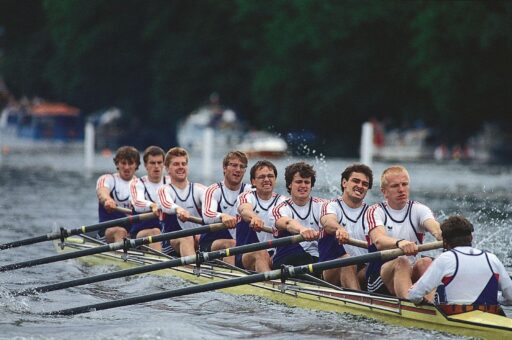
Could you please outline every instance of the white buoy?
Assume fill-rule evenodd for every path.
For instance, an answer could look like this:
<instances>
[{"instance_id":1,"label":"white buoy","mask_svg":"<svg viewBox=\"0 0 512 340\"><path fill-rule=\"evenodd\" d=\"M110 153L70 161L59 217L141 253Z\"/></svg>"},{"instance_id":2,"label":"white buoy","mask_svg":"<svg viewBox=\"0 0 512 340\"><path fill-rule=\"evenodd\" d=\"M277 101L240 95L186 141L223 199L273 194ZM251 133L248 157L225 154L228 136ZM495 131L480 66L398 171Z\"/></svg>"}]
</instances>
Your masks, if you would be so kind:
<instances>
[{"instance_id":1,"label":"white buoy","mask_svg":"<svg viewBox=\"0 0 512 340\"><path fill-rule=\"evenodd\" d=\"M212 176L213 149L214 140L214 133L212 128L205 128L203 135L202 151L203 169L203 180L208 183Z\"/></svg>"},{"instance_id":2,"label":"white buoy","mask_svg":"<svg viewBox=\"0 0 512 340\"><path fill-rule=\"evenodd\" d=\"M85 126L84 139L84 150L85 172L86 176L91 176L94 169L94 161L95 147L94 149L95 141L95 130L94 126L91 122L87 122Z\"/></svg>"},{"instance_id":3,"label":"white buoy","mask_svg":"<svg viewBox=\"0 0 512 340\"><path fill-rule=\"evenodd\" d=\"M360 162L370 167L372 166L373 150L373 125L369 122L365 122L362 126L361 142L360 149Z\"/></svg>"}]
</instances>

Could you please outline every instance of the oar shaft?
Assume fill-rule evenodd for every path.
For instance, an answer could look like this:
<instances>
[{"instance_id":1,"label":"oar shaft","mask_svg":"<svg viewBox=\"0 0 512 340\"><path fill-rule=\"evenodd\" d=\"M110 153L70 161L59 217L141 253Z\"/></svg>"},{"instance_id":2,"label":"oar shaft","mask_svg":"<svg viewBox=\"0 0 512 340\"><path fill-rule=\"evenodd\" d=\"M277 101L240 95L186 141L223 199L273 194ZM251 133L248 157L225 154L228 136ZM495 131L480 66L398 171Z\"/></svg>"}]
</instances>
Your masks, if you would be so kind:
<instances>
[{"instance_id":1,"label":"oar shaft","mask_svg":"<svg viewBox=\"0 0 512 340\"><path fill-rule=\"evenodd\" d=\"M79 257L84 256L92 255L107 251L112 250L110 246L115 244L101 246L100 247L88 249L77 252L73 252L65 253L47 257L20 262L12 264L5 265L0 267L0 272L4 272L24 268L31 267L39 265L51 263Z\"/></svg>"},{"instance_id":2,"label":"oar shaft","mask_svg":"<svg viewBox=\"0 0 512 340\"><path fill-rule=\"evenodd\" d=\"M277 270L269 272L246 276L233 279L208 283L204 285L200 285L182 288L174 290L140 296L124 299L73 308L47 313L50 315L74 315L93 311L102 310L142 303L170 298L185 295L221 289L230 287L237 285L249 284L277 278L280 274L280 270Z\"/></svg>"},{"instance_id":3,"label":"oar shaft","mask_svg":"<svg viewBox=\"0 0 512 340\"><path fill-rule=\"evenodd\" d=\"M191 216L188 218L188 222L189 221L193 223L200 224L204 224L203 220L201 218L193 216Z\"/></svg>"},{"instance_id":4,"label":"oar shaft","mask_svg":"<svg viewBox=\"0 0 512 340\"><path fill-rule=\"evenodd\" d=\"M392 249L353 257L294 267L290 266L283 270L275 270L222 281L182 288L170 291L162 292L113 301L83 306L47 313L50 315L72 315L94 311L108 309L158 300L174 297L193 294L237 286L245 284L250 284L270 280L280 279L285 274L285 278L294 277L311 272L363 263L378 259L387 259L399 256L403 254L402 249ZM441 241L419 246L419 251L435 249L442 247Z\"/></svg>"},{"instance_id":5,"label":"oar shaft","mask_svg":"<svg viewBox=\"0 0 512 340\"><path fill-rule=\"evenodd\" d=\"M299 235L295 235L274 240L246 245L216 251L200 253L200 256L192 255L170 260L168 261L122 270L110 273L101 274L96 276L66 281L49 285L26 289L15 293L15 295L25 295L38 292L42 293L99 282L134 275L191 264L201 263L234 255L247 253L260 250L291 244L302 242L303 238Z\"/></svg>"},{"instance_id":6,"label":"oar shaft","mask_svg":"<svg viewBox=\"0 0 512 340\"><path fill-rule=\"evenodd\" d=\"M71 252L51 256L2 266L0 266L0 272L2 272L24 268L31 267L38 265L56 262L85 256L97 254L109 251L134 249L139 246L146 245L156 242L179 238L198 234L220 230L226 228L222 223L218 223L189 229L166 233L160 235L122 241L94 248Z\"/></svg>"},{"instance_id":7,"label":"oar shaft","mask_svg":"<svg viewBox=\"0 0 512 340\"><path fill-rule=\"evenodd\" d=\"M325 270L347 266L379 260L389 260L395 258L404 254L403 250L398 248L369 253L364 255L332 260L299 267L295 267L295 270L299 270L301 275L308 272L319 272ZM441 248L443 245L443 241L438 241L426 244L418 245L419 252Z\"/></svg>"},{"instance_id":8,"label":"oar shaft","mask_svg":"<svg viewBox=\"0 0 512 340\"><path fill-rule=\"evenodd\" d=\"M155 219L158 217L151 212L149 213L145 213L137 215L133 215L122 218L111 220L88 226L84 226L74 229L68 231L68 236L83 234L90 232L102 230L112 227L116 226L120 226L131 225L137 222L151 219Z\"/></svg>"},{"instance_id":9,"label":"oar shaft","mask_svg":"<svg viewBox=\"0 0 512 340\"><path fill-rule=\"evenodd\" d=\"M35 237L25 239L3 244L0 244L0 250L38 243L63 238L74 235L83 234L90 232L102 230L115 226L119 226L130 225L140 221L157 218L153 213L146 213L144 214L136 215L112 220L68 230L66 229L62 229L58 231Z\"/></svg>"},{"instance_id":10,"label":"oar shaft","mask_svg":"<svg viewBox=\"0 0 512 340\"><path fill-rule=\"evenodd\" d=\"M134 214L132 210L128 208L120 207L119 208L118 206L113 209L118 212L123 213L130 215Z\"/></svg>"},{"instance_id":11,"label":"oar shaft","mask_svg":"<svg viewBox=\"0 0 512 340\"><path fill-rule=\"evenodd\" d=\"M22 246L27 245L43 242L49 240L48 235L41 235L43 236L39 236L35 237L12 242L3 244L0 245L0 250L3 250Z\"/></svg>"}]
</instances>

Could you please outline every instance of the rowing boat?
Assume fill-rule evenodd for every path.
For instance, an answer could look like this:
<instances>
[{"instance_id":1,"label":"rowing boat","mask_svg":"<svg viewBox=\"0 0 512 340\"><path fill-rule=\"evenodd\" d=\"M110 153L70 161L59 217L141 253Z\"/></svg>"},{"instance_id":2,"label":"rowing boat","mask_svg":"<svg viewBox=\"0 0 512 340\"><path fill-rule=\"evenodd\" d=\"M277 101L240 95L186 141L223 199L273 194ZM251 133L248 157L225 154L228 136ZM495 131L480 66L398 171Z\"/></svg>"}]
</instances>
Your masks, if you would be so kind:
<instances>
[{"instance_id":1,"label":"rowing boat","mask_svg":"<svg viewBox=\"0 0 512 340\"><path fill-rule=\"evenodd\" d=\"M401 326L440 331L461 335L483 338L495 338L499 336L510 336L512 329L512 319L505 317L480 311L473 311L461 314L448 316L433 305L428 304L416 305L408 301L393 297L376 294L341 289L322 282L324 284L292 280L288 280L284 283L280 281L269 281L243 286L230 287L221 290L229 294L257 295L292 306L323 311L346 313L368 317L384 322ZM175 276L197 284L201 284L233 278L245 276L247 272L218 261L201 265L199 269L194 266L188 266L154 271L154 275ZM116 251L83 257L79 260L91 265L116 265L122 268L126 268L162 262L168 260L168 256L142 251ZM56 245L59 252L89 249L98 245L97 241L87 238L75 236L66 239L63 244Z\"/></svg>"}]
</instances>

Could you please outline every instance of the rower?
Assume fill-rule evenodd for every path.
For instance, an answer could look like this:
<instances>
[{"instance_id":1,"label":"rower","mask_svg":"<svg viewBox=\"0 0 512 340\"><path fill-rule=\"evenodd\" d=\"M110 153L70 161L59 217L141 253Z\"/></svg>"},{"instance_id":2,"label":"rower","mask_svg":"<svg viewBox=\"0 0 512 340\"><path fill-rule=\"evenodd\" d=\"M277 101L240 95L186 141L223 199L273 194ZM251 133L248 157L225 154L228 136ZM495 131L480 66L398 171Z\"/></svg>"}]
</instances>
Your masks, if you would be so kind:
<instances>
[{"instance_id":1,"label":"rower","mask_svg":"<svg viewBox=\"0 0 512 340\"><path fill-rule=\"evenodd\" d=\"M130 182L134 177L137 170L140 164L140 154L136 148L129 146L122 146L117 150L113 160L118 172L105 174L99 177L97 181L96 189L99 205L99 221L102 222L120 218L126 217L125 213L116 210L116 208L123 208L131 210L132 206L130 200ZM131 226L116 226L98 231L98 237L105 240L109 243L121 241L128 236Z\"/></svg>"},{"instance_id":2,"label":"rower","mask_svg":"<svg viewBox=\"0 0 512 340\"><path fill-rule=\"evenodd\" d=\"M164 151L159 146L149 146L144 152L143 159L147 174L140 178L135 177L130 183L131 201L132 205L136 214L154 211L158 209L156 201L158 188L170 182L169 176L163 176L164 157L165 155ZM160 234L160 225L158 219L151 219L134 224L130 231L131 238L139 238L158 235ZM150 247L158 251L163 250L160 242L150 243Z\"/></svg>"},{"instance_id":3,"label":"rower","mask_svg":"<svg viewBox=\"0 0 512 340\"><path fill-rule=\"evenodd\" d=\"M461 216L451 216L441 224L441 228L445 252L435 259L425 273L409 290L408 299L416 303L421 302L424 298L428 299L428 293L437 288L436 301L428 301L434 302L447 314L456 314L473 310L480 310L497 314L504 314L499 305L500 304L512 305L512 281L503 264L494 254L472 247L474 226L465 218ZM502 291L502 296L498 297L498 291Z\"/></svg>"},{"instance_id":4,"label":"rower","mask_svg":"<svg viewBox=\"0 0 512 340\"><path fill-rule=\"evenodd\" d=\"M261 230L264 226L270 226L272 209L286 198L274 192L277 175L277 170L274 164L266 159L255 163L250 170L250 179L255 191L247 191L240 194L237 200L237 210L242 220L236 224L236 245L238 246L267 241L274 239L272 234ZM235 265L241 268L259 272L269 271L271 268L271 257L276 249L267 249L244 254L236 255Z\"/></svg>"},{"instance_id":5,"label":"rower","mask_svg":"<svg viewBox=\"0 0 512 340\"><path fill-rule=\"evenodd\" d=\"M342 195L323 206L320 220L323 227L321 231L318 243L319 251L319 261L325 261L340 258L363 255L367 253L367 249L357 247L345 244L350 238L365 241L367 230L365 220L365 216L368 206L364 201L367 191L372 188L373 180L372 170L364 164L354 164L347 167L341 175L341 187ZM323 273L323 278L330 283L359 291L365 283L365 264L358 266L350 266L326 270Z\"/></svg>"},{"instance_id":6,"label":"rower","mask_svg":"<svg viewBox=\"0 0 512 340\"><path fill-rule=\"evenodd\" d=\"M236 246L236 239L237 207L235 206L238 195L245 191L251 191L251 186L242 182L247 166L248 160L246 154L240 151L231 151L223 158L223 168L224 178L222 182L213 184L207 188L202 207L202 211L203 219L206 224L221 222L230 229L202 234L200 238L200 249L207 252ZM235 259L231 257L223 259L230 264L234 265Z\"/></svg>"},{"instance_id":7,"label":"rower","mask_svg":"<svg viewBox=\"0 0 512 340\"><path fill-rule=\"evenodd\" d=\"M385 201L374 205L369 208L367 214L370 244L369 251L399 248L408 256L401 256L396 259L386 262L376 261L369 263L367 271L367 291L395 295L401 298L407 298L409 288L426 270L432 261L431 257L416 258L418 251L418 243L423 243L426 231L431 233L437 240L441 240L441 230L430 209L426 206L418 202L409 200L409 188L410 178L406 169L402 166L390 166L382 172L381 179L381 191L384 195Z\"/></svg>"},{"instance_id":8,"label":"rower","mask_svg":"<svg viewBox=\"0 0 512 340\"><path fill-rule=\"evenodd\" d=\"M285 178L287 190L291 197L287 199L275 207L272 212L274 225L277 230L277 237L283 237L295 234L301 234L305 240L299 244L290 245L277 248L273 258L273 269L280 268L282 264L295 266L318 262L318 255L319 220L322 205L328 201L311 196L311 191L314 186L316 179L316 173L312 166L304 162L298 162L287 166L285 170Z\"/></svg>"},{"instance_id":9,"label":"rower","mask_svg":"<svg viewBox=\"0 0 512 340\"><path fill-rule=\"evenodd\" d=\"M203 184L190 182L188 179L189 169L189 158L188 153L184 148L178 147L173 147L167 153L165 157L165 165L171 180L168 184L161 187L158 192L158 204L163 213L162 220L162 232L171 232L198 227L193 222L186 222L191 215L201 219L201 206L206 188ZM179 256L186 256L195 254L197 247L199 237L189 236L163 242L164 252L170 253L174 250Z\"/></svg>"}]
</instances>

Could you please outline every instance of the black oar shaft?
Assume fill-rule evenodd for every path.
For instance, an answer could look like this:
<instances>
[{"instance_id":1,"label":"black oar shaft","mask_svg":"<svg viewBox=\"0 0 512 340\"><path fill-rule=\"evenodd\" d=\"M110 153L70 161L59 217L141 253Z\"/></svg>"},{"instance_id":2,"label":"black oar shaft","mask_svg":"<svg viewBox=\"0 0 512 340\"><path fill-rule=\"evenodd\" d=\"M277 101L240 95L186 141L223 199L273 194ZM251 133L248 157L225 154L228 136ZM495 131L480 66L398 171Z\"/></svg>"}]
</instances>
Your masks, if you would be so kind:
<instances>
[{"instance_id":1,"label":"black oar shaft","mask_svg":"<svg viewBox=\"0 0 512 340\"><path fill-rule=\"evenodd\" d=\"M157 293L130 298L112 301L73 308L63 310L49 313L49 315L74 315L94 311L108 309L130 305L153 301L197 293L226 288L239 285L255 283L261 281L270 280L278 278L280 274L280 270L274 270L274 271L251 275L233 279L208 283L207 284L188 287Z\"/></svg>"},{"instance_id":2,"label":"black oar shaft","mask_svg":"<svg viewBox=\"0 0 512 340\"><path fill-rule=\"evenodd\" d=\"M51 315L72 315L94 311L108 309L152 301L204 292L265 281L278 279L285 275L285 278L298 276L306 273L352 265L380 259L385 260L395 258L403 254L402 249L392 249L353 257L334 260L306 265L286 268L286 270L275 270L222 281L182 288L174 290L113 301L72 308L48 313ZM440 241L419 246L419 250L423 251L435 249L442 247L442 242Z\"/></svg>"},{"instance_id":3,"label":"black oar shaft","mask_svg":"<svg viewBox=\"0 0 512 340\"><path fill-rule=\"evenodd\" d=\"M300 270L301 275L307 272L319 272L325 270L346 266L378 260L387 260L395 258L402 255L403 251L398 248L375 252L353 257L349 257L322 262L317 263L305 266L295 267L295 270ZM443 241L437 241L431 243L419 245L418 248L420 252L441 248L443 245Z\"/></svg>"},{"instance_id":4,"label":"black oar shaft","mask_svg":"<svg viewBox=\"0 0 512 340\"><path fill-rule=\"evenodd\" d=\"M133 249L140 246L150 244L156 242L173 239L209 232L215 231L226 228L222 223L218 223L189 229L166 233L160 235L122 241L94 248L60 254L38 259L31 260L2 266L0 266L0 272L2 272L24 268L76 258L91 255L97 254L109 251Z\"/></svg>"},{"instance_id":5,"label":"black oar shaft","mask_svg":"<svg viewBox=\"0 0 512 340\"><path fill-rule=\"evenodd\" d=\"M9 248L13 248L22 246L27 245L43 242L49 240L48 235L41 235L43 236L39 236L25 239L11 242L3 244L0 245L0 250L4 250Z\"/></svg>"},{"instance_id":6,"label":"black oar shaft","mask_svg":"<svg viewBox=\"0 0 512 340\"><path fill-rule=\"evenodd\" d=\"M201 263L234 255L247 253L260 250L291 244L298 243L303 241L303 237L299 235L295 235L274 240L229 248L221 250L201 253L201 256L192 255L170 260L164 262L137 267L99 275L86 278L76 279L39 287L31 288L15 293L15 295L23 295L35 293L42 293L99 282L134 275L191 264Z\"/></svg>"},{"instance_id":7,"label":"black oar shaft","mask_svg":"<svg viewBox=\"0 0 512 340\"><path fill-rule=\"evenodd\" d=\"M0 250L3 250L47 241L54 240L64 237L63 238L74 235L83 234L90 232L102 230L115 226L120 226L129 225L144 220L153 219L157 217L152 213L146 213L144 214L136 215L112 220L68 230L66 229L62 229L58 231L44 235L11 242L2 244L0 244Z\"/></svg>"}]
</instances>

